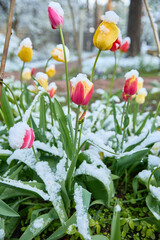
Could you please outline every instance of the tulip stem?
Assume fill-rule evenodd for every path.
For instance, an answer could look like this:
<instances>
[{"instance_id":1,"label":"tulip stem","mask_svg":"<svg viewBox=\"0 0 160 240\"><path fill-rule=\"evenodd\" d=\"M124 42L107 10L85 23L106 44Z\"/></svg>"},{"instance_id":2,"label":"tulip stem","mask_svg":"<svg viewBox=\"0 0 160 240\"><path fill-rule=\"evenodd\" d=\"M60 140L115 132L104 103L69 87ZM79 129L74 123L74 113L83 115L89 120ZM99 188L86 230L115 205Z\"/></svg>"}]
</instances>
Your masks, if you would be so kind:
<instances>
[{"instance_id":1,"label":"tulip stem","mask_svg":"<svg viewBox=\"0 0 160 240\"><path fill-rule=\"evenodd\" d=\"M139 104L137 103L136 102L134 106L133 119L133 133L135 133L135 129L137 120L137 114L139 110ZM132 112L132 109L131 110Z\"/></svg>"},{"instance_id":2,"label":"tulip stem","mask_svg":"<svg viewBox=\"0 0 160 240\"><path fill-rule=\"evenodd\" d=\"M33 145L32 144L32 149L37 162L39 162L39 160L35 150Z\"/></svg>"},{"instance_id":3,"label":"tulip stem","mask_svg":"<svg viewBox=\"0 0 160 240\"><path fill-rule=\"evenodd\" d=\"M76 121L75 126L75 133L74 142L73 151L71 164L68 171L66 179L66 186L69 193L71 193L71 187L73 174L76 166L77 159L78 155L77 157L77 151L76 147L77 145L77 135L79 126L78 123L79 114L80 108L80 104L77 109Z\"/></svg>"},{"instance_id":4,"label":"tulip stem","mask_svg":"<svg viewBox=\"0 0 160 240\"><path fill-rule=\"evenodd\" d=\"M123 107L123 111L121 121L121 130L122 128L123 120L126 106L126 100Z\"/></svg>"},{"instance_id":5,"label":"tulip stem","mask_svg":"<svg viewBox=\"0 0 160 240\"><path fill-rule=\"evenodd\" d=\"M4 82L0 80L0 83L5 85L7 88L11 93L13 97L15 103L17 107L18 112L21 120L22 120L22 117L19 106L13 92L8 85Z\"/></svg>"},{"instance_id":6,"label":"tulip stem","mask_svg":"<svg viewBox=\"0 0 160 240\"><path fill-rule=\"evenodd\" d=\"M23 90L22 85L23 77L22 76L25 64L25 62L23 62L23 65L22 65L20 78L21 84L21 94L22 92L22 88Z\"/></svg>"},{"instance_id":7,"label":"tulip stem","mask_svg":"<svg viewBox=\"0 0 160 240\"><path fill-rule=\"evenodd\" d=\"M114 70L111 81L110 89L108 99L107 106L107 108L112 94L112 93L114 82L115 77L117 68L117 63L116 52L114 52L114 56L115 60Z\"/></svg>"},{"instance_id":8,"label":"tulip stem","mask_svg":"<svg viewBox=\"0 0 160 240\"><path fill-rule=\"evenodd\" d=\"M67 100L68 110L68 114L70 114L70 99L69 84L68 72L67 59L66 55L65 46L64 39L62 29L63 28L59 27L61 39L63 47L64 58L65 62L65 68L66 78L67 92Z\"/></svg>"},{"instance_id":9,"label":"tulip stem","mask_svg":"<svg viewBox=\"0 0 160 240\"><path fill-rule=\"evenodd\" d=\"M98 51L98 52L93 66L91 75L90 79L91 83L93 81L93 77L96 65L98 59L101 52L101 50Z\"/></svg>"},{"instance_id":10,"label":"tulip stem","mask_svg":"<svg viewBox=\"0 0 160 240\"><path fill-rule=\"evenodd\" d=\"M49 62L52 58L52 56L49 58L48 59L44 68L44 73L45 73Z\"/></svg>"},{"instance_id":11,"label":"tulip stem","mask_svg":"<svg viewBox=\"0 0 160 240\"><path fill-rule=\"evenodd\" d=\"M78 151L80 151L80 148L79 150L80 146L81 137L83 126L83 124L84 120L81 124L81 126L79 134L78 147Z\"/></svg>"},{"instance_id":12,"label":"tulip stem","mask_svg":"<svg viewBox=\"0 0 160 240\"><path fill-rule=\"evenodd\" d=\"M121 146L122 151L123 150L123 146L125 135L125 119L124 120L123 127L124 125L123 130L122 141ZM128 115L129 104L130 102L130 98L129 96L127 103L126 110L125 117Z\"/></svg>"}]
</instances>

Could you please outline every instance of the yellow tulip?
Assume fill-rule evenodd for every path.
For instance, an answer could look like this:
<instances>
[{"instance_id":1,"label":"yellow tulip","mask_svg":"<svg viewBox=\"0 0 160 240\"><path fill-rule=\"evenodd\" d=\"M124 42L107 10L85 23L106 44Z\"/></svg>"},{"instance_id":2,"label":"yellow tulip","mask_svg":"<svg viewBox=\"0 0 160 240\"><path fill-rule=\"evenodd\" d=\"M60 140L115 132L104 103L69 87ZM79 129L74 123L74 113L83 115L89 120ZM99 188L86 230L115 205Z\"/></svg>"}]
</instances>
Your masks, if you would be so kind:
<instances>
[{"instance_id":1,"label":"yellow tulip","mask_svg":"<svg viewBox=\"0 0 160 240\"><path fill-rule=\"evenodd\" d=\"M99 26L96 31L93 38L93 42L95 46L96 47L100 50L107 50L111 49L111 48L113 44L116 40L117 39L119 34L119 30L115 23L117 23L119 18L116 13L113 12L113 11L109 11L105 13L105 16L102 16L102 20L104 20Z\"/></svg>"},{"instance_id":2,"label":"yellow tulip","mask_svg":"<svg viewBox=\"0 0 160 240\"><path fill-rule=\"evenodd\" d=\"M43 87L47 92L48 86L48 78L47 74L46 74L42 72L38 72L35 77L35 78L42 88Z\"/></svg>"},{"instance_id":3,"label":"yellow tulip","mask_svg":"<svg viewBox=\"0 0 160 240\"><path fill-rule=\"evenodd\" d=\"M47 66L46 73L48 76L49 77L53 77L54 76L56 72L55 67L55 65L50 65L48 68Z\"/></svg>"},{"instance_id":4,"label":"yellow tulip","mask_svg":"<svg viewBox=\"0 0 160 240\"><path fill-rule=\"evenodd\" d=\"M33 52L32 47L32 43L30 39L29 38L25 38L20 44L20 46L18 50L18 57L24 62L30 62L32 60Z\"/></svg>"},{"instance_id":5,"label":"yellow tulip","mask_svg":"<svg viewBox=\"0 0 160 240\"><path fill-rule=\"evenodd\" d=\"M138 94L136 96L136 102L139 104L143 104L145 101L146 95L147 97L147 92L145 88L141 88L138 92Z\"/></svg>"},{"instance_id":6,"label":"yellow tulip","mask_svg":"<svg viewBox=\"0 0 160 240\"><path fill-rule=\"evenodd\" d=\"M31 70L29 68L25 68L22 73L22 78L25 80L30 80L31 78Z\"/></svg>"},{"instance_id":7,"label":"yellow tulip","mask_svg":"<svg viewBox=\"0 0 160 240\"><path fill-rule=\"evenodd\" d=\"M142 87L143 89L143 83L144 81L142 77L138 77L138 82L137 89L137 93Z\"/></svg>"},{"instance_id":8,"label":"yellow tulip","mask_svg":"<svg viewBox=\"0 0 160 240\"><path fill-rule=\"evenodd\" d=\"M65 62L63 50L63 46L64 45L60 44L56 46L57 47L53 49L51 53L52 58L57 61L61 62ZM69 59L69 49L65 46L66 55L67 61L68 63Z\"/></svg>"}]
</instances>

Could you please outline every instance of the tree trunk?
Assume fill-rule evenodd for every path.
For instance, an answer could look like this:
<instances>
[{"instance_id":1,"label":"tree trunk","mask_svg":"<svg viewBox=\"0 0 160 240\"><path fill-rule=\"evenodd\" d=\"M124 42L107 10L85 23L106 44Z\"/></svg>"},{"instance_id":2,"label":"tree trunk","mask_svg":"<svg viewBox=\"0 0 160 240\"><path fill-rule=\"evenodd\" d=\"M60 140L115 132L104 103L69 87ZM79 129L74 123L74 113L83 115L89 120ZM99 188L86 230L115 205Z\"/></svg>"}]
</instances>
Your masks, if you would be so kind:
<instances>
[{"instance_id":1,"label":"tree trunk","mask_svg":"<svg viewBox=\"0 0 160 240\"><path fill-rule=\"evenodd\" d=\"M135 56L140 53L140 49L141 45L140 43L141 29L141 20L142 4L142 0L131 0L129 9L128 22L128 27L127 34L131 39L131 45L129 51L129 55L131 56Z\"/></svg>"},{"instance_id":2,"label":"tree trunk","mask_svg":"<svg viewBox=\"0 0 160 240\"><path fill-rule=\"evenodd\" d=\"M78 56L78 71L81 72L82 72L82 66L81 55L79 43L78 38L78 34L77 34L75 21L73 9L71 3L71 2L72 1L68 0L68 4L70 9L72 19L73 31L75 42L77 52Z\"/></svg>"}]
</instances>

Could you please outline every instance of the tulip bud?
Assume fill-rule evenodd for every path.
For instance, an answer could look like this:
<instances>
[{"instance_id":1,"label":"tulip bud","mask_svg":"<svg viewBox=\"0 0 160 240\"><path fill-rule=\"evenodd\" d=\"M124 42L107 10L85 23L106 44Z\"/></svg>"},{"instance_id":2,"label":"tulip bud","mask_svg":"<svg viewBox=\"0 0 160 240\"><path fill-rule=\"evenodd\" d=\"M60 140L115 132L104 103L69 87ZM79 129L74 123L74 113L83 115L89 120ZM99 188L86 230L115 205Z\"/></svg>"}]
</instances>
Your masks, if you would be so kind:
<instances>
[{"instance_id":1,"label":"tulip bud","mask_svg":"<svg viewBox=\"0 0 160 240\"><path fill-rule=\"evenodd\" d=\"M125 93L130 95L134 95L137 91L137 86L138 82L137 78L139 74L138 71L134 70L131 70L131 71L125 74L126 82L125 80L124 91Z\"/></svg>"},{"instance_id":2,"label":"tulip bud","mask_svg":"<svg viewBox=\"0 0 160 240\"><path fill-rule=\"evenodd\" d=\"M126 37L123 41L121 47L120 46L120 51L125 53L126 52L129 50L130 45L131 41L130 37Z\"/></svg>"},{"instance_id":3,"label":"tulip bud","mask_svg":"<svg viewBox=\"0 0 160 240\"><path fill-rule=\"evenodd\" d=\"M8 140L11 147L11 148L16 149L31 148L33 144L35 138L34 133L32 129L33 128L30 128L28 124L24 122L19 122L14 125L14 126L10 128L9 133L9 138Z\"/></svg>"},{"instance_id":4,"label":"tulip bud","mask_svg":"<svg viewBox=\"0 0 160 240\"><path fill-rule=\"evenodd\" d=\"M34 75L36 70L36 68L32 68L31 73L31 75Z\"/></svg>"},{"instance_id":5,"label":"tulip bud","mask_svg":"<svg viewBox=\"0 0 160 240\"><path fill-rule=\"evenodd\" d=\"M95 46L96 47L100 50L109 50L118 37L119 31L117 26L116 25L119 19L119 17L116 13L112 11L107 11L104 16L103 15L101 19L104 21L99 25L99 26L96 31L93 38L93 42Z\"/></svg>"},{"instance_id":6,"label":"tulip bud","mask_svg":"<svg viewBox=\"0 0 160 240\"><path fill-rule=\"evenodd\" d=\"M23 72L22 73L22 78L25 80L30 80L31 78L31 70L28 68L24 68Z\"/></svg>"},{"instance_id":7,"label":"tulip bud","mask_svg":"<svg viewBox=\"0 0 160 240\"><path fill-rule=\"evenodd\" d=\"M147 96L147 92L145 88L141 88L138 92L137 96L136 97L136 102L139 104L143 104L145 101L145 97Z\"/></svg>"},{"instance_id":8,"label":"tulip bud","mask_svg":"<svg viewBox=\"0 0 160 240\"><path fill-rule=\"evenodd\" d=\"M33 52L32 47L32 43L30 39L31 38L25 38L20 44L18 51L18 57L24 62L30 62L32 60Z\"/></svg>"},{"instance_id":9,"label":"tulip bud","mask_svg":"<svg viewBox=\"0 0 160 240\"><path fill-rule=\"evenodd\" d=\"M120 50L122 39L121 32L119 28L119 35L115 42L113 44L110 50L110 51L114 52L118 50L119 48Z\"/></svg>"},{"instance_id":10,"label":"tulip bud","mask_svg":"<svg viewBox=\"0 0 160 240\"><path fill-rule=\"evenodd\" d=\"M47 91L49 94L51 98L55 95L57 87L55 83L53 82L51 83L50 83L48 87L48 91Z\"/></svg>"},{"instance_id":11,"label":"tulip bud","mask_svg":"<svg viewBox=\"0 0 160 240\"><path fill-rule=\"evenodd\" d=\"M49 77L53 77L54 76L56 72L55 67L55 65L51 64L53 65L48 66L46 69L46 73L48 76Z\"/></svg>"},{"instance_id":12,"label":"tulip bud","mask_svg":"<svg viewBox=\"0 0 160 240\"><path fill-rule=\"evenodd\" d=\"M56 46L57 47L53 49L51 53L52 58L57 61L61 62L65 62L63 50L63 46L64 45L60 44ZM65 46L66 55L67 61L68 63L69 59L69 49Z\"/></svg>"},{"instance_id":13,"label":"tulip bud","mask_svg":"<svg viewBox=\"0 0 160 240\"><path fill-rule=\"evenodd\" d=\"M47 91L48 87L48 78L47 74L46 74L42 72L38 72L35 77L35 78L40 85L41 86Z\"/></svg>"},{"instance_id":14,"label":"tulip bud","mask_svg":"<svg viewBox=\"0 0 160 240\"><path fill-rule=\"evenodd\" d=\"M71 100L78 105L87 105L91 97L93 92L93 88L94 86L92 82L90 81L89 80L85 74L78 74L77 77L75 77L70 80L70 84Z\"/></svg>"},{"instance_id":15,"label":"tulip bud","mask_svg":"<svg viewBox=\"0 0 160 240\"><path fill-rule=\"evenodd\" d=\"M59 27L63 26L64 22L63 16L64 14L64 12L60 4L56 2L52 2L54 1L50 2L49 6L48 7L48 14L51 25L52 28L55 29L59 28Z\"/></svg>"},{"instance_id":16,"label":"tulip bud","mask_svg":"<svg viewBox=\"0 0 160 240\"><path fill-rule=\"evenodd\" d=\"M82 114L82 111L79 115L79 117L78 122L81 123L84 121L87 111L85 110Z\"/></svg>"}]
</instances>

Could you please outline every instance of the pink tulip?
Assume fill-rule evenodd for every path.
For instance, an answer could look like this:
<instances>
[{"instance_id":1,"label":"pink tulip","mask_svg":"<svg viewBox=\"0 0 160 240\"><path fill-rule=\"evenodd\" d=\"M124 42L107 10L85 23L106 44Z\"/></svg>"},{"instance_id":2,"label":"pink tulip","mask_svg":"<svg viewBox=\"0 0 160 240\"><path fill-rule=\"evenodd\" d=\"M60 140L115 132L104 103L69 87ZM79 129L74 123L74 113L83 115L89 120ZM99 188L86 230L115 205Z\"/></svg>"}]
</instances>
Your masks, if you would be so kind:
<instances>
[{"instance_id":1,"label":"pink tulip","mask_svg":"<svg viewBox=\"0 0 160 240\"><path fill-rule=\"evenodd\" d=\"M19 122L14 125L14 126L10 128L9 133L9 143L11 147L11 148L16 149L22 149L31 148L33 144L35 137L34 133L32 129L33 128L30 128L28 124L23 122Z\"/></svg>"},{"instance_id":2,"label":"pink tulip","mask_svg":"<svg viewBox=\"0 0 160 240\"><path fill-rule=\"evenodd\" d=\"M52 2L54 1L50 2L49 6L48 7L48 14L51 25L52 28L55 29L59 28L59 27L63 26L64 22L63 16L64 14L64 12L60 4L56 2Z\"/></svg>"},{"instance_id":3,"label":"pink tulip","mask_svg":"<svg viewBox=\"0 0 160 240\"><path fill-rule=\"evenodd\" d=\"M130 44L131 41L129 37L126 37L123 41L123 42L120 48L120 51L125 53L129 50Z\"/></svg>"}]
</instances>

